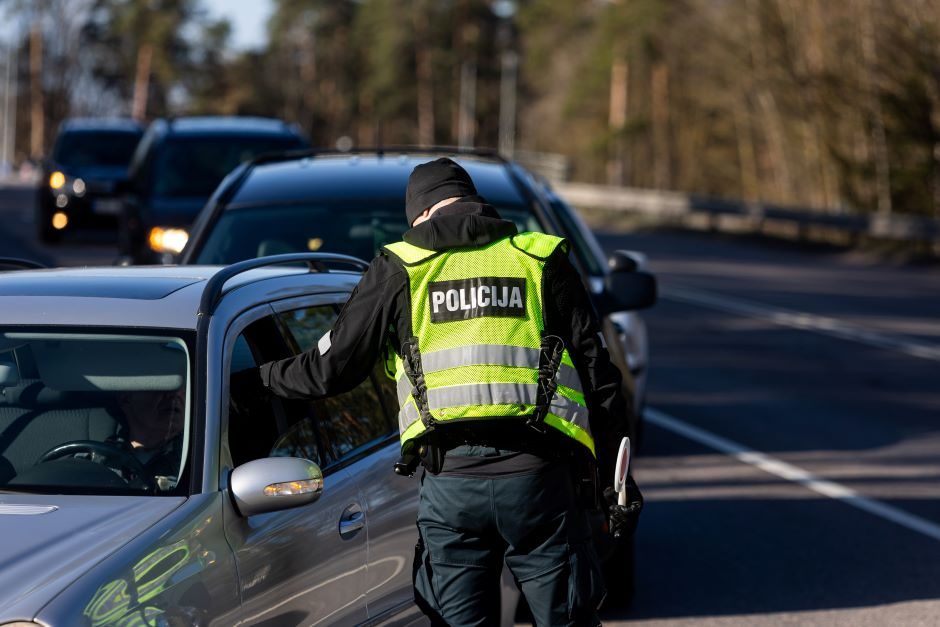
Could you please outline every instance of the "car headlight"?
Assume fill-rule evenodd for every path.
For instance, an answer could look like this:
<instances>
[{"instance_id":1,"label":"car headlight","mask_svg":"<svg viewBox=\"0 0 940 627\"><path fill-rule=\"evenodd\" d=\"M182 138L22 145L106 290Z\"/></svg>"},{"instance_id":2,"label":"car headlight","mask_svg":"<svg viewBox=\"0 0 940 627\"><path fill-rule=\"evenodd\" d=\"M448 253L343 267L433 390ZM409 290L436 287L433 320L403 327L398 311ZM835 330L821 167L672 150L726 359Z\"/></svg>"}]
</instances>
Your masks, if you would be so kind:
<instances>
[{"instance_id":1,"label":"car headlight","mask_svg":"<svg viewBox=\"0 0 940 627\"><path fill-rule=\"evenodd\" d=\"M66 183L66 176L60 171L55 171L50 175L49 180L49 186L53 189L59 189L63 187Z\"/></svg>"},{"instance_id":2,"label":"car headlight","mask_svg":"<svg viewBox=\"0 0 940 627\"><path fill-rule=\"evenodd\" d=\"M150 248L154 251L160 253L168 253L179 254L185 246L188 240L189 235L185 229L165 227L154 227L149 231L148 241Z\"/></svg>"}]
</instances>

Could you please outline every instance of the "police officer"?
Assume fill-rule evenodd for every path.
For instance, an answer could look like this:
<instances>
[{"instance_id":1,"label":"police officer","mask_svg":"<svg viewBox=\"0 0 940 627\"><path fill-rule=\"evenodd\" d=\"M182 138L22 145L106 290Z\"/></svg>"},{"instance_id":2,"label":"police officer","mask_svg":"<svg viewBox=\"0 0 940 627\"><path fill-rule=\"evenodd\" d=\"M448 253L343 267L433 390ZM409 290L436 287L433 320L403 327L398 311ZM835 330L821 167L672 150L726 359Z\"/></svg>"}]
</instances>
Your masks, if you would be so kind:
<instances>
[{"instance_id":1,"label":"police officer","mask_svg":"<svg viewBox=\"0 0 940 627\"><path fill-rule=\"evenodd\" d=\"M416 601L436 625L490 625L498 622L500 573L504 560L522 590L538 625L597 625L596 610L605 592L584 509L598 494L591 477L612 483L615 448L626 431L627 406L621 394L620 376L603 345L598 323L582 281L567 257L567 241L540 233L521 233L481 198L467 172L451 159L443 158L417 166L408 180L405 211L411 228L400 242L385 246L364 274L330 332L309 352L259 368L263 386L283 397L322 397L349 391L367 377L388 343L393 350L399 400L402 460L395 470L407 474L419 460L426 467L421 480L415 572ZM643 502L632 480L630 506L620 507L608 488L610 531L618 538L631 535Z\"/></svg>"}]
</instances>

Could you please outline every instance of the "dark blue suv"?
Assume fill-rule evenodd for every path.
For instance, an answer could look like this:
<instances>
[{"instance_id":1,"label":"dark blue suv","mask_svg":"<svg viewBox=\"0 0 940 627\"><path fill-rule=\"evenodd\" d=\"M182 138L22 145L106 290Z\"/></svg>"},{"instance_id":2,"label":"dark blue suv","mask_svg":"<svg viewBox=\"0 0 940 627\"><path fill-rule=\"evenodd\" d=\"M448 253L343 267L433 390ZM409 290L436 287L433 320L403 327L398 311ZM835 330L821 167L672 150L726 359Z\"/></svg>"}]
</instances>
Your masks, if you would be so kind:
<instances>
[{"instance_id":1,"label":"dark blue suv","mask_svg":"<svg viewBox=\"0 0 940 627\"><path fill-rule=\"evenodd\" d=\"M143 127L133 120L117 118L107 119L74 118L64 121L60 128L50 156L43 163L36 217L37 238L44 243L56 243L63 233L77 226L90 226L115 228L122 205L120 194L128 175L128 164L143 133Z\"/></svg>"},{"instance_id":2,"label":"dark blue suv","mask_svg":"<svg viewBox=\"0 0 940 627\"><path fill-rule=\"evenodd\" d=\"M190 224L223 178L236 166L261 154L297 150L308 147L308 143L296 126L276 119L245 117L192 117L153 121L138 146L131 161L129 192L121 217L120 253L135 263L164 262L180 252L186 243Z\"/></svg>"}]
</instances>

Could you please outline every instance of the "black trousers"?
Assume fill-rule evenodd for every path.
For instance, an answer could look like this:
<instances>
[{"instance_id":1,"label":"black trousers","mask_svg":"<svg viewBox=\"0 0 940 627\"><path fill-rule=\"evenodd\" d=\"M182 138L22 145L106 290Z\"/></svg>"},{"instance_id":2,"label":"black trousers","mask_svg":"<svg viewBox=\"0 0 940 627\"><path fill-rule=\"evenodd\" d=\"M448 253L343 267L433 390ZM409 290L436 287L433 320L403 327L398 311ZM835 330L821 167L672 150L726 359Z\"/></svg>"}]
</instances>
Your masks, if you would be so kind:
<instances>
[{"instance_id":1,"label":"black trousers","mask_svg":"<svg viewBox=\"0 0 940 627\"><path fill-rule=\"evenodd\" d=\"M517 476L487 478L423 475L418 520L420 539L415 558L415 599L435 625L466 626L498 626L500 610L500 574L504 560L529 604L536 625L597 626L596 609L605 593L600 566L591 539L587 518L576 499L568 466L558 462L537 473Z\"/></svg>"}]
</instances>

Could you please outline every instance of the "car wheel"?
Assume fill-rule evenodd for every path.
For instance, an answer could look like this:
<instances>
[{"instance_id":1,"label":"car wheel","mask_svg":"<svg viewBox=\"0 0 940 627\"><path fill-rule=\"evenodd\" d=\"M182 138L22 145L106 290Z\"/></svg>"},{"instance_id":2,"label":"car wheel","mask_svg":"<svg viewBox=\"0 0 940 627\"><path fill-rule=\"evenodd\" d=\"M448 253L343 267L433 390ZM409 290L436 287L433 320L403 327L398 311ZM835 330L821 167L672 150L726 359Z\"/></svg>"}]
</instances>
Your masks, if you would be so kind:
<instances>
[{"instance_id":1,"label":"car wheel","mask_svg":"<svg viewBox=\"0 0 940 627\"><path fill-rule=\"evenodd\" d=\"M604 573L607 586L607 596L604 606L608 608L621 609L628 609L634 602L636 574L635 569L635 540L632 536L627 542L618 543L613 553L604 565Z\"/></svg>"}]
</instances>

